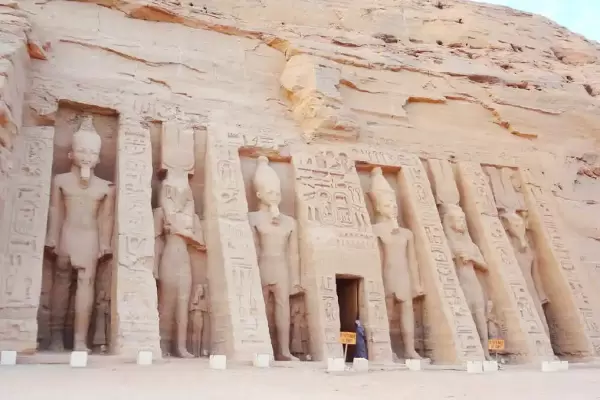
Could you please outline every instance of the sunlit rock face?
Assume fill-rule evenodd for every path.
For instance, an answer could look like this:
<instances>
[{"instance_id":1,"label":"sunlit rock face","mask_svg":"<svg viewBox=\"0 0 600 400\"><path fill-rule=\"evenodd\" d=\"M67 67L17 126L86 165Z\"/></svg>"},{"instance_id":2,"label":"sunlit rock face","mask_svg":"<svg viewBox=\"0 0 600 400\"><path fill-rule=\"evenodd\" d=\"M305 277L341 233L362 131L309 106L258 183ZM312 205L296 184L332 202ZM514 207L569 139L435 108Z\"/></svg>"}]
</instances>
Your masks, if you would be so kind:
<instances>
[{"instance_id":1,"label":"sunlit rock face","mask_svg":"<svg viewBox=\"0 0 600 400\"><path fill-rule=\"evenodd\" d=\"M430 357L437 362L454 364L486 357L485 336L505 339L509 356L517 363L553 358L553 354L587 357L598 353L600 265L600 45L569 31L546 18L504 7L457 0L335 0L208 0L92 0L68 1L0 0L0 250L0 348L30 353L77 347L134 357L141 350L151 350L156 357L220 354L247 361L262 353L280 359L322 360L343 355L338 332L354 330L357 318L366 328L370 359L387 363L408 348L411 358ZM85 268L48 239L48 219L68 224L68 216L51 205L64 203L82 210L80 232L112 232ZM376 167L396 194L394 221L380 230L381 214L367 194ZM279 179L277 190L256 190L252 179L263 156ZM77 153L72 139L86 120L85 128L100 135L99 151ZM398 295L387 289L398 276L409 277L419 293ZM87 185L58 186L54 177L85 171ZM531 295L530 269L540 272L545 296ZM252 222L261 205L268 204L281 216ZM81 297L81 279L94 291L90 314L81 312L92 297ZM415 321L403 321L399 314L411 300ZM184 314L188 317L165 323L166 308ZM57 269L62 269L62 298L55 300ZM461 241L446 237L462 230L451 219L465 219ZM173 255L166 240L180 238L180 251ZM91 193L96 178L111 188ZM403 243L400 253L389 253L388 243ZM453 242L469 244L469 260ZM186 275L175 287L166 277ZM414 336L415 350L402 341Z\"/></svg>"}]
</instances>

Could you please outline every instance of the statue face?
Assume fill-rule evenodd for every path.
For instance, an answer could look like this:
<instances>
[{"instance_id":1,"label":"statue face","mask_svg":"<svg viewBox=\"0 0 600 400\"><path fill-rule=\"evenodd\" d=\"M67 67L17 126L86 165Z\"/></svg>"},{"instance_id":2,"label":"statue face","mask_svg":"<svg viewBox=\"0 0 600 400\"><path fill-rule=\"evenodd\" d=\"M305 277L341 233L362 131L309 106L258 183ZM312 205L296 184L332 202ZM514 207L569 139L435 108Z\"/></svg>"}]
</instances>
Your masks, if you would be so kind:
<instances>
[{"instance_id":1,"label":"statue face","mask_svg":"<svg viewBox=\"0 0 600 400\"><path fill-rule=\"evenodd\" d=\"M464 214L461 210L456 209L456 210L451 211L451 215L450 213L452 228L457 232L458 232L462 233L467 231L467 227L466 218Z\"/></svg>"},{"instance_id":2,"label":"statue face","mask_svg":"<svg viewBox=\"0 0 600 400\"><path fill-rule=\"evenodd\" d=\"M69 158L72 160L75 165L81 168L94 168L98 164L99 160L99 149L93 147L85 143L81 143L74 146L72 150L69 154Z\"/></svg>"},{"instance_id":3,"label":"statue face","mask_svg":"<svg viewBox=\"0 0 600 400\"><path fill-rule=\"evenodd\" d=\"M378 193L376 200L376 209L377 213L386 218L393 220L397 220L398 216L398 210L397 203L395 197L395 193Z\"/></svg>"},{"instance_id":4,"label":"statue face","mask_svg":"<svg viewBox=\"0 0 600 400\"><path fill-rule=\"evenodd\" d=\"M271 186L259 188L256 194L257 197L261 202L270 206L278 206L281 201L281 191L279 185L273 185Z\"/></svg>"}]
</instances>

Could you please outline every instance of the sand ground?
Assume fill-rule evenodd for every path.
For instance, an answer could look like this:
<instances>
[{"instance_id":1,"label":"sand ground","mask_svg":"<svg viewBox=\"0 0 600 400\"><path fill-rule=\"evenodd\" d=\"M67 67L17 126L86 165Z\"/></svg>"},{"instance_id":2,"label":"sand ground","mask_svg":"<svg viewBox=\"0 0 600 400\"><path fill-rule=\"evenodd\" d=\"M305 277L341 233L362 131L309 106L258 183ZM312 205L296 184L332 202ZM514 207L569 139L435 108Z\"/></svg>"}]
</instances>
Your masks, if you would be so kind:
<instances>
[{"instance_id":1,"label":"sand ground","mask_svg":"<svg viewBox=\"0 0 600 400\"><path fill-rule=\"evenodd\" d=\"M258 369L247 366L235 366L225 371L209 370L205 360L175 360L145 367L130 364L108 365L90 365L84 369L73 369L66 365L20 365L0 368L0 400L58 399L62 400L81 399L91 400L152 399L172 400L185 399L228 399L253 400L289 399L316 400L356 399L433 400L437 399L534 400L570 399L575 400L600 399L600 367L572 367L568 372L543 373L531 368L510 369L489 374L474 375L461 371L430 371L412 372L404 370L391 370L360 373L328 374L315 363L290 366L276 366L269 369Z\"/></svg>"}]
</instances>

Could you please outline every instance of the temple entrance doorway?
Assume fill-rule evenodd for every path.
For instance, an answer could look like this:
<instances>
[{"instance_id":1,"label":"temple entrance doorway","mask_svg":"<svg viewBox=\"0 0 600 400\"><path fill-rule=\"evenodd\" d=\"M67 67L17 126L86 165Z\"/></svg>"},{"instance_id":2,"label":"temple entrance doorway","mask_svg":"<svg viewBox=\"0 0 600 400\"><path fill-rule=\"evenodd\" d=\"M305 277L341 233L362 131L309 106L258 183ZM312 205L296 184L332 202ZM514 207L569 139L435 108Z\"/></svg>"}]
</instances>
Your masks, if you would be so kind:
<instances>
[{"instance_id":1,"label":"temple entrance doorway","mask_svg":"<svg viewBox=\"0 0 600 400\"><path fill-rule=\"evenodd\" d=\"M356 326L355 321L360 318L359 314L360 306L360 297L359 292L363 278L347 275L336 275L336 287L340 317L340 332L356 332ZM354 345L348 345L348 348L346 358L346 362L353 362L356 346Z\"/></svg>"}]
</instances>

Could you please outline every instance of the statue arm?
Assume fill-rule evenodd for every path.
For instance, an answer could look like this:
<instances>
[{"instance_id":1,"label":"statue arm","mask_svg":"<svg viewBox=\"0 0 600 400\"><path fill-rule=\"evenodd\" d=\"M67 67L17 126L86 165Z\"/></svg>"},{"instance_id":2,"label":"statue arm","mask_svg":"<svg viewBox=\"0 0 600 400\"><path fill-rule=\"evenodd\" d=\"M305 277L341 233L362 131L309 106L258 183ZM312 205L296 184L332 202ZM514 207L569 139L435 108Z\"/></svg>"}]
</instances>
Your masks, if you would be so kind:
<instances>
[{"instance_id":1,"label":"statue arm","mask_svg":"<svg viewBox=\"0 0 600 400\"><path fill-rule=\"evenodd\" d=\"M488 267L483 256L481 251L478 246L474 243L472 241L473 253L473 260L472 260L474 267L480 270L481 271L486 272L488 271Z\"/></svg>"},{"instance_id":2,"label":"statue arm","mask_svg":"<svg viewBox=\"0 0 600 400\"><path fill-rule=\"evenodd\" d=\"M114 216L115 196L116 192L114 184L110 183L109 182L108 191L101 205L100 211L98 215L98 220L101 256L112 253L111 244L114 226Z\"/></svg>"},{"instance_id":3,"label":"statue arm","mask_svg":"<svg viewBox=\"0 0 600 400\"><path fill-rule=\"evenodd\" d=\"M203 231L202 224L198 215L194 213L194 221L193 226L194 234L194 238L193 242L196 249L202 251L206 251L206 245L205 240L203 235Z\"/></svg>"},{"instance_id":4,"label":"statue arm","mask_svg":"<svg viewBox=\"0 0 600 400\"><path fill-rule=\"evenodd\" d=\"M62 223L64 218L64 209L65 205L64 203L60 185L56 176L52 181L48 221L48 228L46 242L46 247L54 248L58 245Z\"/></svg>"},{"instance_id":5,"label":"statue arm","mask_svg":"<svg viewBox=\"0 0 600 400\"><path fill-rule=\"evenodd\" d=\"M407 252L408 264L414 296L415 297L419 297L424 295L424 290L422 285L420 276L418 263L414 241L414 235L409 230L409 238L407 244Z\"/></svg>"},{"instance_id":6,"label":"statue arm","mask_svg":"<svg viewBox=\"0 0 600 400\"><path fill-rule=\"evenodd\" d=\"M289 247L288 245L291 283L292 294L299 290L301 281L300 261L299 246L298 242L299 240L296 221L292 220L293 224L291 232L289 236Z\"/></svg>"}]
</instances>

